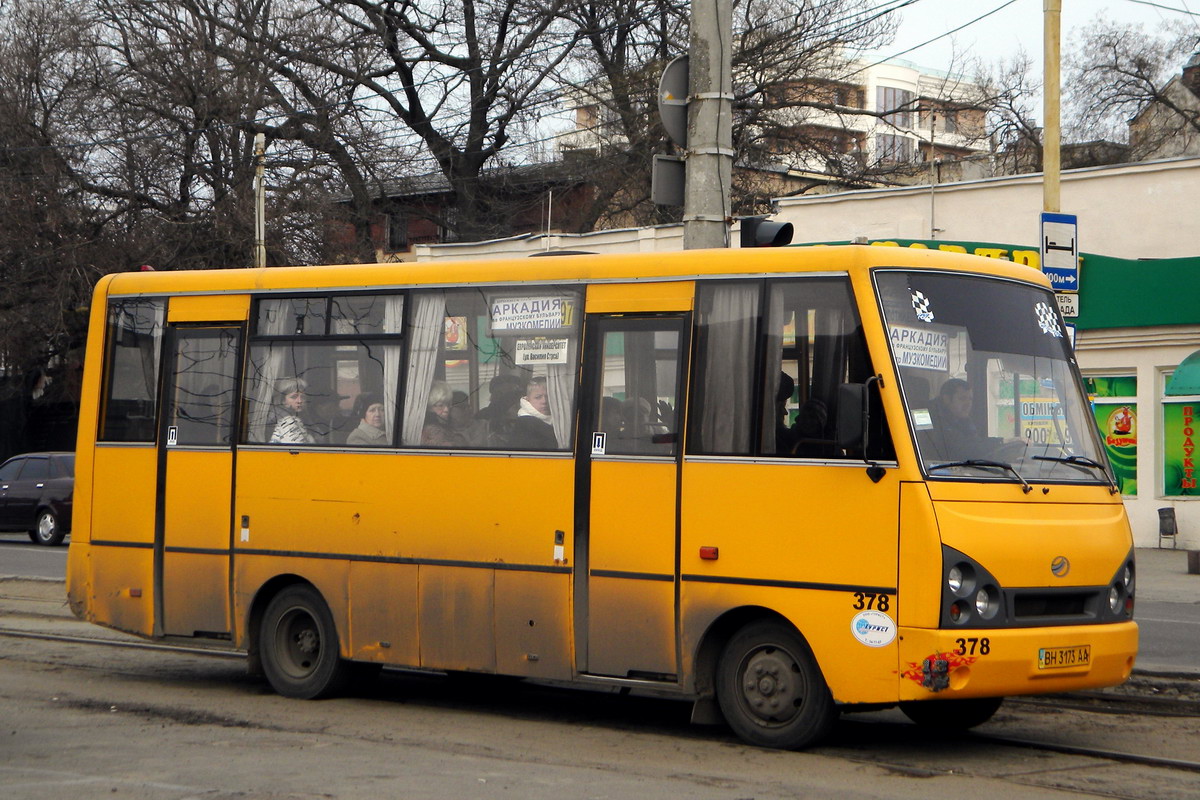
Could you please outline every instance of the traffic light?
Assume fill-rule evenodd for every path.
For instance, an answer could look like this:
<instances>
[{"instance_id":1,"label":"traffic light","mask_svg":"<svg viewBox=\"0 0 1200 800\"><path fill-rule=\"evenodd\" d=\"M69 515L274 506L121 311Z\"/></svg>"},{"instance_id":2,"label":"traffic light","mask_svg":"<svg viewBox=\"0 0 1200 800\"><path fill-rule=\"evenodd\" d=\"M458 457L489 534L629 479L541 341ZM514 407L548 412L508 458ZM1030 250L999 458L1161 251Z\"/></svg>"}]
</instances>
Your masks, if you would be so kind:
<instances>
[{"instance_id":1,"label":"traffic light","mask_svg":"<svg viewBox=\"0 0 1200 800\"><path fill-rule=\"evenodd\" d=\"M767 221L767 215L761 215L741 218L740 237L740 244L742 248L756 247L778 247L790 244L793 234L793 227L791 223Z\"/></svg>"}]
</instances>

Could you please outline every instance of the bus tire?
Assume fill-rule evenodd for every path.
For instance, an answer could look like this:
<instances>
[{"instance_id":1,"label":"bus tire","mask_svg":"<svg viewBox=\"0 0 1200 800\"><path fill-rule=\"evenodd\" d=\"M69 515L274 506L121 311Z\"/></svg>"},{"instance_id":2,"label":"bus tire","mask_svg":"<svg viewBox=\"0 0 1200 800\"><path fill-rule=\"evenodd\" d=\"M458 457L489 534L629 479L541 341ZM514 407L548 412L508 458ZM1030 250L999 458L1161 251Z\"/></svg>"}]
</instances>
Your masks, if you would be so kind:
<instances>
[{"instance_id":1,"label":"bus tire","mask_svg":"<svg viewBox=\"0 0 1200 800\"><path fill-rule=\"evenodd\" d=\"M260 648L264 673L272 687L279 695L299 699L316 699L329 696L341 690L347 678L349 664L340 658L338 637L332 616L319 593L307 584L295 584L285 588L272 598L263 616L260 631Z\"/></svg>"},{"instance_id":2,"label":"bus tire","mask_svg":"<svg viewBox=\"0 0 1200 800\"><path fill-rule=\"evenodd\" d=\"M810 649L801 635L789 626L775 622L763 621L749 625L737 633L725 646L718 665L717 696L723 715L731 728L741 739L752 744L779 749L798 749L811 745L826 736L838 714L830 692Z\"/></svg>"},{"instance_id":3,"label":"bus tire","mask_svg":"<svg viewBox=\"0 0 1200 800\"><path fill-rule=\"evenodd\" d=\"M995 698L974 698L900 702L900 709L910 720L920 726L935 729L953 731L967 730L988 721L1000 707L1003 701L1002 697Z\"/></svg>"}]
</instances>

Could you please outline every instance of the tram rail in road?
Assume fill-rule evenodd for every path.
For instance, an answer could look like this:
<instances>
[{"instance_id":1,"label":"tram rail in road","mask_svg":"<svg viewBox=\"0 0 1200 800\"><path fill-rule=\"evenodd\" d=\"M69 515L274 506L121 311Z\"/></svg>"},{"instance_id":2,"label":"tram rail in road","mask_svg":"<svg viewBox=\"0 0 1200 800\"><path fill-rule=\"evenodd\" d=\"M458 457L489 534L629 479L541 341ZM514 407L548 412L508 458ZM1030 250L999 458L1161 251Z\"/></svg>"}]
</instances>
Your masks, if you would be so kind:
<instances>
[{"instance_id":1,"label":"tram rail in road","mask_svg":"<svg viewBox=\"0 0 1200 800\"><path fill-rule=\"evenodd\" d=\"M1196 682L1194 699L1173 698L1168 714L1152 695L1117 694L1110 691L1013 698L1006 702L1020 705L1032 705L1044 708L1069 708L1100 713L1139 714L1200 717L1200 682ZM1034 740L975 731L970 731L956 736L991 744L1100 759L1109 761L1191 772L1200 774L1200 761L1187 760L1108 749ZM106 647L143 650L220 658L245 658L244 654L222 649L72 635L43 633L4 627L0 627L0 636ZM851 714L845 718L850 724L895 725L891 722L863 722L863 716ZM853 760L876 764L886 763L860 753ZM40 600L36 598L0 594L2 599ZM413 670L388 670L412 675L423 674ZM837 751L839 747L815 748L816 752ZM900 769L913 770L909 765L890 765ZM917 772L939 774L934 770L917 770Z\"/></svg>"}]
</instances>

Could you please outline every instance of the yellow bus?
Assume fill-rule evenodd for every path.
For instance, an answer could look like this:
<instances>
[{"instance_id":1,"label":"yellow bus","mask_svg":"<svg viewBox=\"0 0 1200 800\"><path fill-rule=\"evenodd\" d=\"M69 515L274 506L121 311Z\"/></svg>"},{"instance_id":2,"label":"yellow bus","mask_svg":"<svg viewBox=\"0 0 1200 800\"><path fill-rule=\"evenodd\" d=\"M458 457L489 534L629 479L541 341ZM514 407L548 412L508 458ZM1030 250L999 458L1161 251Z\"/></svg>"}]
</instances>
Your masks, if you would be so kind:
<instances>
[{"instance_id":1,"label":"yellow bus","mask_svg":"<svg viewBox=\"0 0 1200 800\"><path fill-rule=\"evenodd\" d=\"M208 639L247 652L251 668L285 696L314 699L343 689L348 676L386 666L506 675L599 688L667 691L693 701L696 722L726 721L748 743L801 748L825 735L839 713L899 705L916 723L963 728L988 720L1004 697L1114 685L1129 677L1137 651L1132 539L1053 295L1041 274L1026 266L951 253L849 245L479 261L116 274L98 283L92 312L81 409L68 589L72 610L85 620L154 639Z\"/></svg>"}]
</instances>

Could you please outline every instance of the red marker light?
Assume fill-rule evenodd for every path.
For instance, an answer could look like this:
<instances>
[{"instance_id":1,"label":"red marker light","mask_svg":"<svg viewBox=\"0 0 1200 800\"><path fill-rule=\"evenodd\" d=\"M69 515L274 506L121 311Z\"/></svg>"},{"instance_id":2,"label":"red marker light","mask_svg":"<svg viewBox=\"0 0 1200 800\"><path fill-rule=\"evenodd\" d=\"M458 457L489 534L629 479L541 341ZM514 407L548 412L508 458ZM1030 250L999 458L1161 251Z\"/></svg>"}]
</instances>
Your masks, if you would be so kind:
<instances>
[{"instance_id":1,"label":"red marker light","mask_svg":"<svg viewBox=\"0 0 1200 800\"><path fill-rule=\"evenodd\" d=\"M700 558L704 560L717 560L719 556L719 548L715 546L701 546L699 549Z\"/></svg>"}]
</instances>

